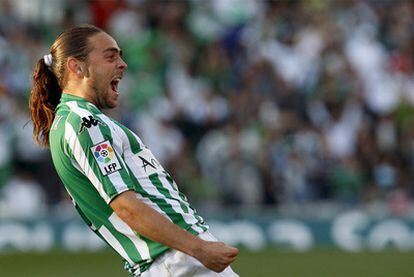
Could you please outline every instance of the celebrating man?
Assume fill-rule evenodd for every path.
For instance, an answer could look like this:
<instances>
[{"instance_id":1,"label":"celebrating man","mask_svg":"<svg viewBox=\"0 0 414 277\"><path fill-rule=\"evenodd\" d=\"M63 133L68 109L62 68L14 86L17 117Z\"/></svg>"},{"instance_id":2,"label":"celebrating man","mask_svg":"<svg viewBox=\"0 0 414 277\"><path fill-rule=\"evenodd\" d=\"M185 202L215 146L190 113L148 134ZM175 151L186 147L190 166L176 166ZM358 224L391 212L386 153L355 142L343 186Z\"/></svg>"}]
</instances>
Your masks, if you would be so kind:
<instances>
[{"instance_id":1,"label":"celebrating man","mask_svg":"<svg viewBox=\"0 0 414 277\"><path fill-rule=\"evenodd\" d=\"M117 104L119 83L127 66L122 57L122 52L114 39L99 28L89 25L81 25L63 32L54 42L49 53L37 62L33 75L34 82L30 98L31 115L34 125L34 138L40 145L49 146L56 169L77 210L83 219L98 236L104 240L125 260L126 269L134 276L237 276L229 266L236 258L238 250L216 240L209 232L203 220L189 204L186 197L179 191L176 184L136 134L118 122L102 113L101 109L114 108Z\"/></svg>"}]
</instances>

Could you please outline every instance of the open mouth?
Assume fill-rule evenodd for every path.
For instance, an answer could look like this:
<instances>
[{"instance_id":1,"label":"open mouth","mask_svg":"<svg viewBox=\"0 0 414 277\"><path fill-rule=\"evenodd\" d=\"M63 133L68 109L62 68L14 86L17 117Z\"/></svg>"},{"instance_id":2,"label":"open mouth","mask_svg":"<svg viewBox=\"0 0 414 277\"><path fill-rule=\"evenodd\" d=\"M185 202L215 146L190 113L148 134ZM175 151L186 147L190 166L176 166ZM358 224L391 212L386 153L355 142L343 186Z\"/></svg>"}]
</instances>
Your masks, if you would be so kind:
<instances>
[{"instance_id":1,"label":"open mouth","mask_svg":"<svg viewBox=\"0 0 414 277\"><path fill-rule=\"evenodd\" d=\"M118 90L118 86L121 79L120 77L117 77L113 79L110 84L111 85L111 89L117 94L119 94Z\"/></svg>"}]
</instances>

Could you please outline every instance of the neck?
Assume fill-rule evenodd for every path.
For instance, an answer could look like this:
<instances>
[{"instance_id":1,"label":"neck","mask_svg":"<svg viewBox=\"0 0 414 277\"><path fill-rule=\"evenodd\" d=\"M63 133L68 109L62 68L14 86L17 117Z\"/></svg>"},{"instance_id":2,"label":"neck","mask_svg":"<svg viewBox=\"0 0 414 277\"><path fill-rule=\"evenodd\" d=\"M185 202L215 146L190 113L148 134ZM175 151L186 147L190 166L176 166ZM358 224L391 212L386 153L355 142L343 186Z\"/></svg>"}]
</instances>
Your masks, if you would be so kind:
<instances>
[{"instance_id":1,"label":"neck","mask_svg":"<svg viewBox=\"0 0 414 277\"><path fill-rule=\"evenodd\" d=\"M91 89L81 85L71 84L70 83L63 89L63 93L65 93L71 95L72 95L83 98L92 103L95 104L94 99L90 96L94 93L91 92Z\"/></svg>"}]
</instances>

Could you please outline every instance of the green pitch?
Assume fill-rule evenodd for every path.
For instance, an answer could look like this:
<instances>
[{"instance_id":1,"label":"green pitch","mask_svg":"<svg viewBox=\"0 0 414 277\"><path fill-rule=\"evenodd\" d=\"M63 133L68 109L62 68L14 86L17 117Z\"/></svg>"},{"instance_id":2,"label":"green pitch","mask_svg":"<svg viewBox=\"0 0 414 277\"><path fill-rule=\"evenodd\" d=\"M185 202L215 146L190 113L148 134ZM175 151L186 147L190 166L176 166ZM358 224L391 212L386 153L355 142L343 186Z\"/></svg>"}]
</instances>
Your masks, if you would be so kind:
<instances>
[{"instance_id":1,"label":"green pitch","mask_svg":"<svg viewBox=\"0 0 414 277\"><path fill-rule=\"evenodd\" d=\"M320 250L303 253L284 252L273 250L255 252L241 251L240 256L233 266L234 270L242 276L260 277L283 276L290 277L297 276L304 277L309 276L322 277L341 276L348 277L355 276L368 277L372 276L379 277L386 276L395 277L414 276L414 252L367 252L355 254L346 253L334 250ZM0 254L0 276L9 277L17 276L38 277L73 277L84 276L93 277L112 276L129 277L122 268L122 263L113 253L108 251L96 253L72 253L55 251L39 254L28 253L22 254Z\"/></svg>"}]
</instances>

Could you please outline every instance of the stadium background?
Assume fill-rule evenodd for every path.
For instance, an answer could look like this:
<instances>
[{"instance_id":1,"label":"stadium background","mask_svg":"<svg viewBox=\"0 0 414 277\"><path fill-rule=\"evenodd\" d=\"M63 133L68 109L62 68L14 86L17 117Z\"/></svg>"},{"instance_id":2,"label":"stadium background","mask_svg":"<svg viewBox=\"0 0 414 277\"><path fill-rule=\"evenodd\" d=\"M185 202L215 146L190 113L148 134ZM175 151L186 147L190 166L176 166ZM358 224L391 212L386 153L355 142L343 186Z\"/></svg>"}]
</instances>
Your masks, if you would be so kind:
<instances>
[{"instance_id":1,"label":"stadium background","mask_svg":"<svg viewBox=\"0 0 414 277\"><path fill-rule=\"evenodd\" d=\"M218 237L244 249L234 267L243 276L413 276L414 222L413 199L414 121L414 1L353 1L349 0L257 1L241 0L147 1L141 0L107 1L0 0L0 276L56 276L58 271L60 276L126 276L117 257L102 246L81 223L56 176L48 152L33 145L27 105L31 81L30 74L35 62L47 53L53 39L65 28L81 23L92 23L106 30L116 38L124 52L129 68L121 85L121 100L118 108L108 112L138 133L171 174L196 208L207 218Z\"/></svg>"}]
</instances>

